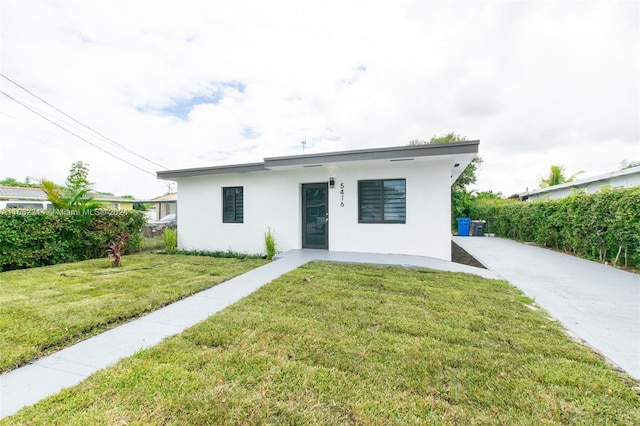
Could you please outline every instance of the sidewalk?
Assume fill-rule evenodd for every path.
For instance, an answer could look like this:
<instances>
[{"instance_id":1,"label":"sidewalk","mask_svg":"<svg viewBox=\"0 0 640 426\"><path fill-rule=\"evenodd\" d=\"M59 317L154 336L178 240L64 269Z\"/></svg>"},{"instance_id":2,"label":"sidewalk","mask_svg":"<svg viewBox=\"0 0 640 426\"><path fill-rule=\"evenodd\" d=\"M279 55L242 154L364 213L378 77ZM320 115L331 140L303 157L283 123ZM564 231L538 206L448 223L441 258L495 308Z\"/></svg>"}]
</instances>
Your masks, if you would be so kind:
<instances>
[{"instance_id":1,"label":"sidewalk","mask_svg":"<svg viewBox=\"0 0 640 426\"><path fill-rule=\"evenodd\" d=\"M640 380L640 275L627 272L608 266L550 250L501 238L481 237L453 237L453 241L490 269L531 297L576 336L597 350L614 364L635 378Z\"/></svg>"},{"instance_id":2,"label":"sidewalk","mask_svg":"<svg viewBox=\"0 0 640 426\"><path fill-rule=\"evenodd\" d=\"M218 312L253 292L265 284L312 260L421 267L448 271L473 273L489 278L498 278L493 272L426 257L335 252L316 250L293 250L285 253L277 260L151 313L143 317L86 340L21 368L0 375L0 419L15 413L19 410L59 391L64 388L77 384L93 373L141 350L155 345L164 339L178 333Z\"/></svg>"}]
</instances>

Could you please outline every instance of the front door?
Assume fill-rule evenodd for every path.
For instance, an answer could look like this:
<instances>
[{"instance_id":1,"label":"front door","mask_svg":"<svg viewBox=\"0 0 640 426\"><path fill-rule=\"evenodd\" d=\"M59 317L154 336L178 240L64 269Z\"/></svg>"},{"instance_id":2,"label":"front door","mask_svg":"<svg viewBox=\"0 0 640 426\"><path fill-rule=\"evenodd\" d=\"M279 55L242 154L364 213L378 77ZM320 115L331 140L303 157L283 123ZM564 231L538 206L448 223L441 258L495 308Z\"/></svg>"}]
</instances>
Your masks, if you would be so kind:
<instances>
[{"instance_id":1,"label":"front door","mask_svg":"<svg viewBox=\"0 0 640 426\"><path fill-rule=\"evenodd\" d=\"M312 184L302 184L302 248L324 249L328 249L328 183L316 183Z\"/></svg>"}]
</instances>

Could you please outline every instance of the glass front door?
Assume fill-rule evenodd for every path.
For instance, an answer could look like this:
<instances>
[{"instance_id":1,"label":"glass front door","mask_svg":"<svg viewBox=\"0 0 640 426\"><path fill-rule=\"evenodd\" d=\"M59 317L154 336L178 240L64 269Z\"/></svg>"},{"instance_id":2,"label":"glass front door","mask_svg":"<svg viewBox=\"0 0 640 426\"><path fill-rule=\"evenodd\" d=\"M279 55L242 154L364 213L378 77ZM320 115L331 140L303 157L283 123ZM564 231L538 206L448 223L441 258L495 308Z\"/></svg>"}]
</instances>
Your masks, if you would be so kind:
<instances>
[{"instance_id":1,"label":"glass front door","mask_svg":"<svg viewBox=\"0 0 640 426\"><path fill-rule=\"evenodd\" d=\"M328 249L328 183L316 183L312 184L302 184L302 239L302 248Z\"/></svg>"}]
</instances>

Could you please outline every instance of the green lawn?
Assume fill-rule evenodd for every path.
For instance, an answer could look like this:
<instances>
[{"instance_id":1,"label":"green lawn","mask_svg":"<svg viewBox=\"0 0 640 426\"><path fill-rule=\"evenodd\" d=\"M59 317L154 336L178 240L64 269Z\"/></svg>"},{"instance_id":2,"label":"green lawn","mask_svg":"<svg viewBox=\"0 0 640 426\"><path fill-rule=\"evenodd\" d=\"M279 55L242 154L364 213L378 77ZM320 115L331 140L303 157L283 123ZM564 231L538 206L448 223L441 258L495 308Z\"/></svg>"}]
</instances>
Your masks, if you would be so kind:
<instances>
[{"instance_id":1,"label":"green lawn","mask_svg":"<svg viewBox=\"0 0 640 426\"><path fill-rule=\"evenodd\" d=\"M188 330L96 374L80 384L24 410L0 424L198 425L211 424L363 424L367 425L446 424L589 424L640 425L640 400L629 377L610 369L597 354L567 337L562 328L506 282L482 279L471 275L411 269L312 263L285 275L255 293Z\"/></svg>"},{"instance_id":2,"label":"green lawn","mask_svg":"<svg viewBox=\"0 0 640 426\"><path fill-rule=\"evenodd\" d=\"M218 259L183 255L136 254L124 256L122 268L111 268L109 259L99 259L74 263L0 273L0 371L7 371L35 358L111 328L128 320L209 287L264 264L263 260Z\"/></svg>"}]
</instances>

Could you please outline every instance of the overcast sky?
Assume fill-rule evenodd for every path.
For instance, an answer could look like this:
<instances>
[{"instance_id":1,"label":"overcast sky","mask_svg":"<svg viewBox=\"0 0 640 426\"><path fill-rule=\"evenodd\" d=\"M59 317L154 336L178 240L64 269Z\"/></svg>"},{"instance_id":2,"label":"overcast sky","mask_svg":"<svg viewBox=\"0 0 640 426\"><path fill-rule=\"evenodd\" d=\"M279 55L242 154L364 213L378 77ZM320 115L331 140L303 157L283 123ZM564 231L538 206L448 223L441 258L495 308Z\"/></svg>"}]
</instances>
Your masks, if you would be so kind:
<instances>
[{"instance_id":1,"label":"overcast sky","mask_svg":"<svg viewBox=\"0 0 640 426\"><path fill-rule=\"evenodd\" d=\"M640 49L639 2L484 1L261 1L1 0L1 73L75 119L68 118L1 76L0 88L15 101L0 93L0 178L46 178L62 184L73 161L88 162L94 189L146 199L166 193L167 184L154 178L157 170L261 161L265 157L303 153L301 143L306 137L306 153L405 145L412 139L425 139L452 131L479 142L483 163L475 189L510 194L536 188L552 164L564 165L568 175L583 169L585 177L616 171L623 161L640 161ZM103 134L109 141L80 126L79 122Z\"/></svg>"}]
</instances>

